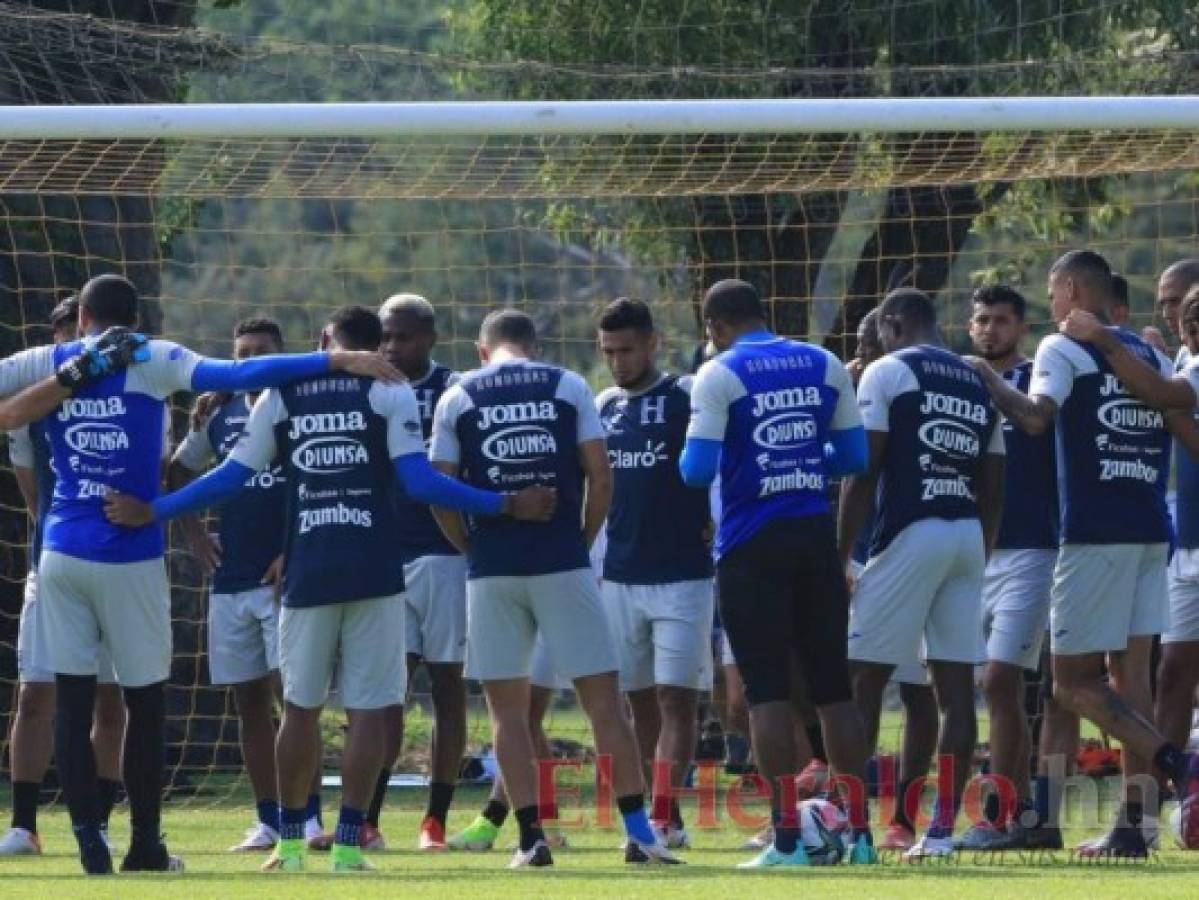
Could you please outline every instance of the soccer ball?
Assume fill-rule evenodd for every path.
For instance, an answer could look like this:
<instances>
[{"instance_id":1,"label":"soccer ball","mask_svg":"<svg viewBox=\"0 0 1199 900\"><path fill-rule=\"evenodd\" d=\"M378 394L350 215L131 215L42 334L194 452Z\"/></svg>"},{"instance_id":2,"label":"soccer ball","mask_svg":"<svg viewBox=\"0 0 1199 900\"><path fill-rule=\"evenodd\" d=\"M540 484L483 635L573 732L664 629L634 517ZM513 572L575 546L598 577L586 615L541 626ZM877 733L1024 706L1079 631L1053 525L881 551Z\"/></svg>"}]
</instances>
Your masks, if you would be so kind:
<instances>
[{"instance_id":1,"label":"soccer ball","mask_svg":"<svg viewBox=\"0 0 1199 900\"><path fill-rule=\"evenodd\" d=\"M851 832L847 816L837 805L825 799L806 799L798 805L801 841L812 865L836 865L848 854Z\"/></svg>"},{"instance_id":2,"label":"soccer ball","mask_svg":"<svg viewBox=\"0 0 1199 900\"><path fill-rule=\"evenodd\" d=\"M1194 797L1178 804L1171 813L1169 820L1170 831L1178 847L1185 850L1199 850L1199 809L1195 808L1199 803Z\"/></svg>"}]
</instances>

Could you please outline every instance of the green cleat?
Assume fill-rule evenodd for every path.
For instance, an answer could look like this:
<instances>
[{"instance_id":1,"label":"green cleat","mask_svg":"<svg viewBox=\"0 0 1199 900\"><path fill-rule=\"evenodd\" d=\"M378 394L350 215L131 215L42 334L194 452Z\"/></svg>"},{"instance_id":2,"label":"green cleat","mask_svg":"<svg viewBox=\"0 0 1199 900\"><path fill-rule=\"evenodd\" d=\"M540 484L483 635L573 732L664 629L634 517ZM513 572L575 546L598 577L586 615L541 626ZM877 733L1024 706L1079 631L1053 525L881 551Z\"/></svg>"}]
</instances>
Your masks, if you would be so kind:
<instances>
[{"instance_id":1,"label":"green cleat","mask_svg":"<svg viewBox=\"0 0 1199 900\"><path fill-rule=\"evenodd\" d=\"M372 872L376 870L375 866L365 859L361 847L334 843L331 852L331 868L334 873Z\"/></svg>"},{"instance_id":2,"label":"green cleat","mask_svg":"<svg viewBox=\"0 0 1199 900\"><path fill-rule=\"evenodd\" d=\"M797 844L796 849L790 854L780 853L772 844L766 848L757 856L746 862L738 864L737 869L751 869L775 867L800 866L807 866L811 864L803 844Z\"/></svg>"},{"instance_id":3,"label":"green cleat","mask_svg":"<svg viewBox=\"0 0 1199 900\"><path fill-rule=\"evenodd\" d=\"M462 831L450 837L446 843L450 849L474 852L488 851L492 848L499 833L499 828L484 816L480 815Z\"/></svg>"},{"instance_id":4,"label":"green cleat","mask_svg":"<svg viewBox=\"0 0 1199 900\"><path fill-rule=\"evenodd\" d=\"M850 851L848 859L848 865L877 865L880 861L877 850L864 834L857 838Z\"/></svg>"},{"instance_id":5,"label":"green cleat","mask_svg":"<svg viewBox=\"0 0 1199 900\"><path fill-rule=\"evenodd\" d=\"M305 865L305 844L302 839L298 840L279 840L270 856L261 867L262 872L272 872L295 873L304 871Z\"/></svg>"}]
</instances>

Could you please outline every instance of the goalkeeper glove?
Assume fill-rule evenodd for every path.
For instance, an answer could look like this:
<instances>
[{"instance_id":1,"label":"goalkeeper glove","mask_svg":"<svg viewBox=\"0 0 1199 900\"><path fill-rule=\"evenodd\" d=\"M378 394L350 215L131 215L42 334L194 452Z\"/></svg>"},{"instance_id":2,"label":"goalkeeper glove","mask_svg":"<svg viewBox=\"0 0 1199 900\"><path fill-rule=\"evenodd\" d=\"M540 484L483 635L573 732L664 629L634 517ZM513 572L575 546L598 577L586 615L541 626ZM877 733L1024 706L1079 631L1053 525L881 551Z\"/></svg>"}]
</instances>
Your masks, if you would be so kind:
<instances>
[{"instance_id":1,"label":"goalkeeper glove","mask_svg":"<svg viewBox=\"0 0 1199 900\"><path fill-rule=\"evenodd\" d=\"M150 357L149 341L144 335L119 326L114 326L105 331L95 342L78 356L64 363L57 371L57 381L72 394L104 377L125 368L132 363L147 361Z\"/></svg>"}]
</instances>

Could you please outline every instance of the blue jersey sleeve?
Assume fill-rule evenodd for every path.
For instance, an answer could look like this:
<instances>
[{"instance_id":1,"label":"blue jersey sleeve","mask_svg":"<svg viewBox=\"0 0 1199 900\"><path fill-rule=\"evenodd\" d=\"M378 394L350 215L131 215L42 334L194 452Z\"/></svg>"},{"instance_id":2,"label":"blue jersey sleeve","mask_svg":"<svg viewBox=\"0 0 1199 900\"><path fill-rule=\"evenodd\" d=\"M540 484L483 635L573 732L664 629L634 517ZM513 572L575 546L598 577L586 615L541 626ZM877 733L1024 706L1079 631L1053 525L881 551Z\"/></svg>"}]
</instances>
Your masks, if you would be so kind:
<instances>
[{"instance_id":1,"label":"blue jersey sleeve","mask_svg":"<svg viewBox=\"0 0 1199 900\"><path fill-rule=\"evenodd\" d=\"M164 521L221 504L240 492L255 473L253 469L230 458L207 474L197 479L178 491L158 497L151 504L157 522Z\"/></svg>"},{"instance_id":2,"label":"blue jersey sleeve","mask_svg":"<svg viewBox=\"0 0 1199 900\"><path fill-rule=\"evenodd\" d=\"M477 489L447 476L434 469L424 453L411 453L394 458L394 464L397 475L406 493L421 503L455 509L474 515L500 515L503 509L504 497L499 493Z\"/></svg>"},{"instance_id":3,"label":"blue jersey sleeve","mask_svg":"<svg viewBox=\"0 0 1199 900\"><path fill-rule=\"evenodd\" d=\"M684 483L691 487L704 487L710 485L715 479L718 471L722 441L701 438L689 437L686 441L679 461L680 471Z\"/></svg>"},{"instance_id":4,"label":"blue jersey sleeve","mask_svg":"<svg viewBox=\"0 0 1199 900\"><path fill-rule=\"evenodd\" d=\"M191 377L191 388L196 391L227 391L232 392L255 391L326 373L329 369L329 354L324 351L304 354L288 354L266 355L238 361L226 360L202 359L196 364Z\"/></svg>"},{"instance_id":5,"label":"blue jersey sleeve","mask_svg":"<svg viewBox=\"0 0 1199 900\"><path fill-rule=\"evenodd\" d=\"M825 451L825 459L828 476L835 478L860 473L868 467L868 444L864 428L859 426L854 428L831 431Z\"/></svg>"}]
</instances>

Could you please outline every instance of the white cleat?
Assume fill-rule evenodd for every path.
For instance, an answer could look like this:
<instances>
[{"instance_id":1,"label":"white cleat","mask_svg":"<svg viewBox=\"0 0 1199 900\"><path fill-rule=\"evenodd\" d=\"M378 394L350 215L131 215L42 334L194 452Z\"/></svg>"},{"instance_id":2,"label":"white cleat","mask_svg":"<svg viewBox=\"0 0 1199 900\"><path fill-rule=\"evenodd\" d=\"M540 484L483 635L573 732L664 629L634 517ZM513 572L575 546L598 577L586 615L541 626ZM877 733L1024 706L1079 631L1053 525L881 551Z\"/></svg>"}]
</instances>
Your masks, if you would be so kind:
<instances>
[{"instance_id":1,"label":"white cleat","mask_svg":"<svg viewBox=\"0 0 1199 900\"><path fill-rule=\"evenodd\" d=\"M279 834L275 829L259 821L253 826L246 830L244 838L239 844L229 848L229 852L241 853L266 852L272 850L279 841Z\"/></svg>"},{"instance_id":2,"label":"white cleat","mask_svg":"<svg viewBox=\"0 0 1199 900\"><path fill-rule=\"evenodd\" d=\"M543 841L537 841L529 851L523 851L518 848L507 865L508 869L547 867L553 865L553 859L547 844Z\"/></svg>"},{"instance_id":3,"label":"white cleat","mask_svg":"<svg viewBox=\"0 0 1199 900\"><path fill-rule=\"evenodd\" d=\"M944 859L952 856L955 850L952 836L942 837L932 837L925 833L903 856L904 861L918 863L925 860Z\"/></svg>"},{"instance_id":4,"label":"white cleat","mask_svg":"<svg viewBox=\"0 0 1199 900\"><path fill-rule=\"evenodd\" d=\"M674 850L691 848L691 843L689 835L684 828L677 827L672 824L661 826L655 826L654 830L661 844L668 849Z\"/></svg>"},{"instance_id":5,"label":"white cleat","mask_svg":"<svg viewBox=\"0 0 1199 900\"><path fill-rule=\"evenodd\" d=\"M625 849L625 863L639 865L681 865L683 861L678 858L658 840L648 845L630 837L626 842Z\"/></svg>"},{"instance_id":6,"label":"white cleat","mask_svg":"<svg viewBox=\"0 0 1199 900\"><path fill-rule=\"evenodd\" d=\"M14 827L0 840L0 856L42 855L42 850L40 840L36 834L25 829Z\"/></svg>"}]
</instances>

